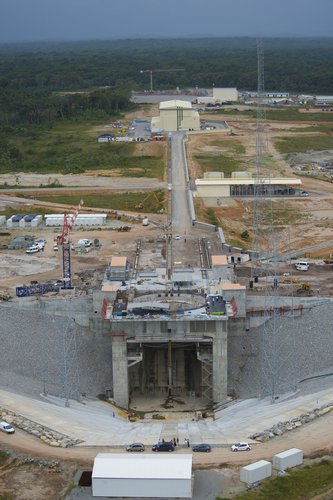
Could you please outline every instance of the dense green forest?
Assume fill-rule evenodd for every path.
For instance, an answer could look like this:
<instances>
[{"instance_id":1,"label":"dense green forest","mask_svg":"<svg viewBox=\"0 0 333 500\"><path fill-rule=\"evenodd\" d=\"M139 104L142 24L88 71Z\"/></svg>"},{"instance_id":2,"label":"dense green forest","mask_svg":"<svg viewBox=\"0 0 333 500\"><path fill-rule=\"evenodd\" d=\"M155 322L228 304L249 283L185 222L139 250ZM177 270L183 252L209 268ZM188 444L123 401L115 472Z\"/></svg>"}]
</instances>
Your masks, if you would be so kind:
<instances>
[{"instance_id":1,"label":"dense green forest","mask_svg":"<svg viewBox=\"0 0 333 500\"><path fill-rule=\"evenodd\" d=\"M134 107L129 98L132 90L143 90L149 88L149 74L140 71L163 69L167 71L154 73L154 89L160 89L223 86L235 86L240 90L255 90L257 86L257 63L256 40L249 38L187 38L181 39L125 40L28 44L0 44L0 171L9 171L21 168L34 169L33 146L42 137L45 143L48 130L67 122L102 122ZM321 39L280 39L264 39L265 57L265 89L316 94L333 94L333 38ZM181 72L169 71L181 67ZM32 145L24 147L23 141Z\"/></svg>"},{"instance_id":2,"label":"dense green forest","mask_svg":"<svg viewBox=\"0 0 333 500\"><path fill-rule=\"evenodd\" d=\"M200 38L198 39L179 39L127 40L9 45L0 45L0 89L44 91L79 90L95 87L125 85L131 88L141 89L148 88L148 74L140 74L140 70L153 69L184 68L183 72L164 72L154 75L155 88L188 87L236 86L241 90L255 90L257 78L256 41L250 38ZM333 79L333 38L319 39L280 39L264 39L265 59L265 87L269 90L282 90L291 92L322 93L332 93Z\"/></svg>"}]
</instances>

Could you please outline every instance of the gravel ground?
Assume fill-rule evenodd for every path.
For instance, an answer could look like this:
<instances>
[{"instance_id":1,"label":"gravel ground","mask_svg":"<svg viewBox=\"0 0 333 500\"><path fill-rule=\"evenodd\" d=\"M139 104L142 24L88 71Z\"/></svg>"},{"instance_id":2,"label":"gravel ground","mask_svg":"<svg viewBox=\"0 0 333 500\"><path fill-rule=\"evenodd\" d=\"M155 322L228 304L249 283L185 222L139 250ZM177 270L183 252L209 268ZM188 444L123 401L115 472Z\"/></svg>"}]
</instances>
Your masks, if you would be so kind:
<instances>
[{"instance_id":1,"label":"gravel ground","mask_svg":"<svg viewBox=\"0 0 333 500\"><path fill-rule=\"evenodd\" d=\"M0 305L0 311L1 325L0 338L2 348L0 354L0 367L1 385L17 392L36 395L46 389L48 393L60 395L76 396L78 392L96 395L112 387L111 339L102 336L96 337L88 333L88 328L81 326L77 323L68 321L68 319L50 315L41 310L26 310L10 305ZM69 377L64 377L67 372Z\"/></svg>"},{"instance_id":2,"label":"gravel ground","mask_svg":"<svg viewBox=\"0 0 333 500\"><path fill-rule=\"evenodd\" d=\"M301 316L293 318L285 316L280 316L270 320L263 326L245 331L243 335L229 338L229 347L228 352L230 388L241 398L248 398L257 396L274 395L278 396L285 392L300 391L305 394L332 384L333 362L333 309L330 303L304 310ZM307 380L303 379L320 375L324 376Z\"/></svg>"}]
</instances>

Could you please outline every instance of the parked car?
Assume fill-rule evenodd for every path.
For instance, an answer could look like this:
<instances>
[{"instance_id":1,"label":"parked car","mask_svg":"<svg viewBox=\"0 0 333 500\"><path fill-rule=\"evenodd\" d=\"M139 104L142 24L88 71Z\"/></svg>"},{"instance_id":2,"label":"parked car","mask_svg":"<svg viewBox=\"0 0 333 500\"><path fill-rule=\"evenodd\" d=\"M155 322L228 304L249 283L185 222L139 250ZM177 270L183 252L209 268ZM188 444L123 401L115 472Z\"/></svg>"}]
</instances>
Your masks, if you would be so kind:
<instances>
[{"instance_id":1,"label":"parked car","mask_svg":"<svg viewBox=\"0 0 333 500\"><path fill-rule=\"evenodd\" d=\"M53 250L56 251L60 250L59 249L58 245L56 242L53 246Z\"/></svg>"},{"instance_id":2,"label":"parked car","mask_svg":"<svg viewBox=\"0 0 333 500\"><path fill-rule=\"evenodd\" d=\"M77 243L77 245L83 246L88 248L88 247L92 246L92 241L88 239L80 239Z\"/></svg>"},{"instance_id":3,"label":"parked car","mask_svg":"<svg viewBox=\"0 0 333 500\"><path fill-rule=\"evenodd\" d=\"M300 196L303 197L308 197L309 195L310 194L306 191L301 191Z\"/></svg>"},{"instance_id":4,"label":"parked car","mask_svg":"<svg viewBox=\"0 0 333 500\"><path fill-rule=\"evenodd\" d=\"M40 248L38 245L32 245L28 248L27 248L26 252L27 254L31 254L39 252Z\"/></svg>"},{"instance_id":5,"label":"parked car","mask_svg":"<svg viewBox=\"0 0 333 500\"><path fill-rule=\"evenodd\" d=\"M14 429L11 425L4 421L1 421L0 424L0 430L1 430L6 433L12 434L16 431Z\"/></svg>"},{"instance_id":6,"label":"parked car","mask_svg":"<svg viewBox=\"0 0 333 500\"><path fill-rule=\"evenodd\" d=\"M180 240L181 239L180 235L176 235L175 238L175 240Z\"/></svg>"},{"instance_id":7,"label":"parked car","mask_svg":"<svg viewBox=\"0 0 333 500\"><path fill-rule=\"evenodd\" d=\"M192 448L193 452L211 452L211 446L208 444L197 444L199 445L194 445Z\"/></svg>"},{"instance_id":8,"label":"parked car","mask_svg":"<svg viewBox=\"0 0 333 500\"><path fill-rule=\"evenodd\" d=\"M171 442L160 442L152 446L152 451L158 451L162 452L167 451L174 451L174 444Z\"/></svg>"},{"instance_id":9,"label":"parked car","mask_svg":"<svg viewBox=\"0 0 333 500\"><path fill-rule=\"evenodd\" d=\"M133 452L141 452L145 451L145 447L144 444L140 443L133 443L128 446L127 445L126 451Z\"/></svg>"},{"instance_id":10,"label":"parked car","mask_svg":"<svg viewBox=\"0 0 333 500\"><path fill-rule=\"evenodd\" d=\"M34 245L36 245L40 247L40 249L44 248L46 243L46 240L36 240L34 243Z\"/></svg>"},{"instance_id":11,"label":"parked car","mask_svg":"<svg viewBox=\"0 0 333 500\"><path fill-rule=\"evenodd\" d=\"M238 443L231 446L231 450L235 452L238 451L247 451L251 450L251 448L249 444L245 442L241 443Z\"/></svg>"}]
</instances>

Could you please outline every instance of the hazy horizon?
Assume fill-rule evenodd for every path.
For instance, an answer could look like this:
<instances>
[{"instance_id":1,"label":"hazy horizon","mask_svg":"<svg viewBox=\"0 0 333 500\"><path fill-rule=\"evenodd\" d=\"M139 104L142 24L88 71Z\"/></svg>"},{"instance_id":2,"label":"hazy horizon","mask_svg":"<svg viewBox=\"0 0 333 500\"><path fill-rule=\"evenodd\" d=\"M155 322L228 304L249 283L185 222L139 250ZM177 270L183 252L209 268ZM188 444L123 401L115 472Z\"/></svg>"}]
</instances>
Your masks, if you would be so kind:
<instances>
[{"instance_id":1,"label":"hazy horizon","mask_svg":"<svg viewBox=\"0 0 333 500\"><path fill-rule=\"evenodd\" d=\"M226 37L313 38L332 38L332 34L333 0L318 0L315 4L309 0L281 0L275 4L267 0L233 0L232 6L228 0L207 0L204 4L198 0L139 0L63 0L2 0L0 24L0 43L55 42L101 40L116 40L142 38L222 38Z\"/></svg>"}]
</instances>

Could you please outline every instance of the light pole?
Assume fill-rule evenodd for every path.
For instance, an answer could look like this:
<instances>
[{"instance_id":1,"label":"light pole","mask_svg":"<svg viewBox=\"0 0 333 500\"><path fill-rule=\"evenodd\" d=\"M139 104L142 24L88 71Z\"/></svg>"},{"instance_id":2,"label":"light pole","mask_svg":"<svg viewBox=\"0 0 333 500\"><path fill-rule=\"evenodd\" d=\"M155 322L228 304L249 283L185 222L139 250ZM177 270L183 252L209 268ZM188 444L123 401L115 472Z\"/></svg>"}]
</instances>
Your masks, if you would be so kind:
<instances>
[{"instance_id":1,"label":"light pole","mask_svg":"<svg viewBox=\"0 0 333 500\"><path fill-rule=\"evenodd\" d=\"M146 73L150 73L150 91L152 94L153 90L153 70L140 70L140 72L141 74Z\"/></svg>"}]
</instances>

